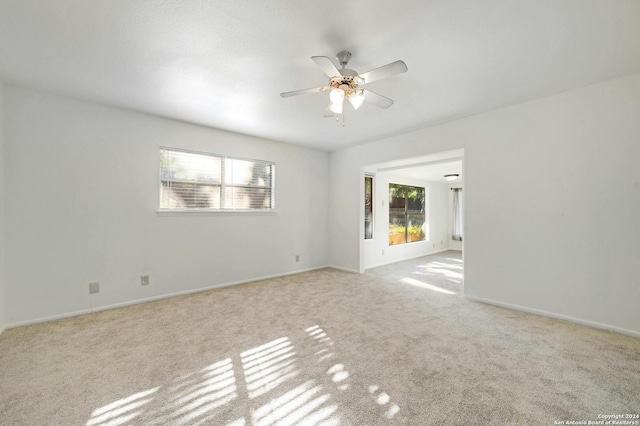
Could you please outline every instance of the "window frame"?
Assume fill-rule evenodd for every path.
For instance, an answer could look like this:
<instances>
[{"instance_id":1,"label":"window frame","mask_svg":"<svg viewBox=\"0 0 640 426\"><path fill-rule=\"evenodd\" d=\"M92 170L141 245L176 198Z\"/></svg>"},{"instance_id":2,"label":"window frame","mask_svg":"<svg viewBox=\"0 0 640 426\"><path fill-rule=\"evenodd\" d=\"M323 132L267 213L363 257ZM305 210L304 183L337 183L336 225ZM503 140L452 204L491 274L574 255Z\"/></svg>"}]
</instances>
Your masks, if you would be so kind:
<instances>
[{"instance_id":1,"label":"window frame","mask_svg":"<svg viewBox=\"0 0 640 426\"><path fill-rule=\"evenodd\" d=\"M254 214L263 215L273 214L277 213L275 199L276 163L273 161L242 157L231 156L220 154L173 147L159 146L159 159L161 159L164 151L190 154L215 158L220 159L221 163L220 175L220 208L204 207L205 208L193 207L162 207L163 182L161 161L158 161L158 183L159 205L157 212L158 215L169 215L196 214L233 215L237 214L248 215ZM271 166L271 173L270 186L258 187L259 186L231 183L227 183L225 170L226 160L235 160L253 162L257 162ZM265 188L270 190L270 208L224 208L226 192L227 188Z\"/></svg>"},{"instance_id":2,"label":"window frame","mask_svg":"<svg viewBox=\"0 0 640 426\"><path fill-rule=\"evenodd\" d=\"M403 187L407 189L406 191L408 194L408 189L413 188L422 190L423 195L422 206L422 215L424 216L422 233L423 235L423 239L409 241L409 230L410 216L417 214L409 209L409 197L405 196L403 197L404 203L404 242L391 243L391 235L388 228L388 241L389 246L397 246L406 244L423 242L428 241L428 231L424 228L425 224L428 228L428 219L427 215L428 203L428 187L391 182L389 182L388 201L388 206L389 214L388 219L389 225L391 225L392 211L391 212L392 207L391 190L392 186L399 187Z\"/></svg>"}]
</instances>

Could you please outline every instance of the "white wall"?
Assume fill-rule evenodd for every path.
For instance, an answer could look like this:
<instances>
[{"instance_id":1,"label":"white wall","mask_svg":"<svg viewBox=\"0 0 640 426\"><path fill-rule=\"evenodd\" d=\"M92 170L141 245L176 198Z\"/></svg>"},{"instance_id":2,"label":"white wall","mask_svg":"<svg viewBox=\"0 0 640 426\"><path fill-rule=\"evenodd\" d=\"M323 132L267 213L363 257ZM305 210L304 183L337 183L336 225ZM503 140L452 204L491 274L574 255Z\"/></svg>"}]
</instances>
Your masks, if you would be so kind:
<instances>
[{"instance_id":1,"label":"white wall","mask_svg":"<svg viewBox=\"0 0 640 426\"><path fill-rule=\"evenodd\" d=\"M324 266L327 262L328 153L230 133L13 87L5 87L6 205L7 288L7 322L12 325L180 292ZM192 214L157 216L159 193L159 146L166 146L274 161L276 165L276 214ZM88 291L88 282L100 281L101 293L91 296ZM150 274L150 286L140 287L141 274ZM302 256L295 264L295 254Z\"/></svg>"},{"instance_id":2,"label":"white wall","mask_svg":"<svg viewBox=\"0 0 640 426\"><path fill-rule=\"evenodd\" d=\"M624 332L640 336L640 275L635 266L640 256L640 141L640 74L637 74L426 129L332 153L330 161L331 179L330 183L331 263L344 268L358 270L364 266L361 217L359 200L352 196L361 186L361 167L369 164L463 148L465 153L465 292L470 297Z\"/></svg>"},{"instance_id":3,"label":"white wall","mask_svg":"<svg viewBox=\"0 0 640 426\"><path fill-rule=\"evenodd\" d=\"M369 268L425 255L448 249L447 227L448 223L447 219L448 205L448 185L440 183L426 181L395 175L389 172L376 172L374 180L375 189L374 196L374 239L364 240L364 248L365 268ZM415 242L390 246L388 242L389 218L389 183L397 183L425 187L427 195L426 201L428 224L428 235L425 241Z\"/></svg>"},{"instance_id":4,"label":"white wall","mask_svg":"<svg viewBox=\"0 0 640 426\"><path fill-rule=\"evenodd\" d=\"M2 80L0 80L0 334L5 328L6 321L5 316L6 309L5 296L5 288L6 286L5 279L5 201L4 181L5 169L4 146L4 85Z\"/></svg>"}]
</instances>

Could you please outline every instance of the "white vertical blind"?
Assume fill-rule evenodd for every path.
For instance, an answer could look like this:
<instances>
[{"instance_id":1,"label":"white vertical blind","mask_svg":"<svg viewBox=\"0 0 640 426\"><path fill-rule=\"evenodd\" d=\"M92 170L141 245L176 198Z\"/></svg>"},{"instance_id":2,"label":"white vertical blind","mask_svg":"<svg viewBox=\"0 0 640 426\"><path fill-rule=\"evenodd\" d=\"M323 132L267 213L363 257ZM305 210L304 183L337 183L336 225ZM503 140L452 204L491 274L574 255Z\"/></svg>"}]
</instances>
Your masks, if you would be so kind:
<instances>
[{"instance_id":1,"label":"white vertical blind","mask_svg":"<svg viewBox=\"0 0 640 426\"><path fill-rule=\"evenodd\" d=\"M274 180L275 164L269 161L233 158L212 154L202 153L166 148L161 148L160 153L160 209L165 210L266 210L274 209Z\"/></svg>"}]
</instances>

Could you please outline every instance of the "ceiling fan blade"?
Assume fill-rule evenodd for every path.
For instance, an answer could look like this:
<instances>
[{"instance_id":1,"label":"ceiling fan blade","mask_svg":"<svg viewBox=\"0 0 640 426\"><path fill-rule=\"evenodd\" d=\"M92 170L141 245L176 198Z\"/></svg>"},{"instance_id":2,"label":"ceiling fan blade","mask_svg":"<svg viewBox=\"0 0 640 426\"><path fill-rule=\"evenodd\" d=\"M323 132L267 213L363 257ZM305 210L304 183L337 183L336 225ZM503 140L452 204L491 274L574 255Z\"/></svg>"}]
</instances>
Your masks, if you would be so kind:
<instances>
[{"instance_id":1,"label":"ceiling fan blade","mask_svg":"<svg viewBox=\"0 0 640 426\"><path fill-rule=\"evenodd\" d=\"M321 69L325 74L329 77L341 76L341 74L333 63L330 58L323 56L312 56L311 58Z\"/></svg>"},{"instance_id":2,"label":"ceiling fan blade","mask_svg":"<svg viewBox=\"0 0 640 426\"><path fill-rule=\"evenodd\" d=\"M316 88L293 91L281 93L280 96L283 98L305 94L318 93L331 89L331 87L327 86L321 86L323 87L318 87Z\"/></svg>"},{"instance_id":3,"label":"ceiling fan blade","mask_svg":"<svg viewBox=\"0 0 640 426\"><path fill-rule=\"evenodd\" d=\"M369 90L364 90L364 101L375 105L379 107L384 109L388 108L393 105L394 101L393 100L378 94Z\"/></svg>"},{"instance_id":4,"label":"ceiling fan blade","mask_svg":"<svg viewBox=\"0 0 640 426\"><path fill-rule=\"evenodd\" d=\"M406 72L408 69L406 65L403 61L399 60L383 66L372 70L367 72L359 75L365 80L363 84L367 84L387 77Z\"/></svg>"}]
</instances>

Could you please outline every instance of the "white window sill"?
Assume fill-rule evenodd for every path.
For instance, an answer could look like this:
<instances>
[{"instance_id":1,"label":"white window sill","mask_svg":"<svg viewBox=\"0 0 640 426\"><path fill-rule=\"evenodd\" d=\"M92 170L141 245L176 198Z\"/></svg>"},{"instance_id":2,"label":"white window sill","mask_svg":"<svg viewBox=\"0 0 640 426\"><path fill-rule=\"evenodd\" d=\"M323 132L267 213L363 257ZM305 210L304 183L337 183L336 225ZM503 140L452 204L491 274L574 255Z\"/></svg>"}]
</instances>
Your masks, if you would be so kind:
<instances>
[{"instance_id":1,"label":"white window sill","mask_svg":"<svg viewBox=\"0 0 640 426\"><path fill-rule=\"evenodd\" d=\"M214 216L253 216L276 215L278 210L252 210L248 209L234 210L221 210L199 209L185 209L183 210L175 209L157 210L157 216L189 216L193 215Z\"/></svg>"}]
</instances>

